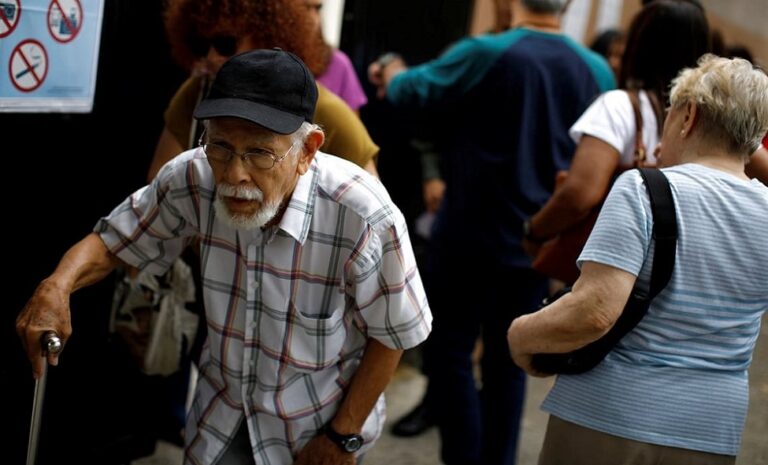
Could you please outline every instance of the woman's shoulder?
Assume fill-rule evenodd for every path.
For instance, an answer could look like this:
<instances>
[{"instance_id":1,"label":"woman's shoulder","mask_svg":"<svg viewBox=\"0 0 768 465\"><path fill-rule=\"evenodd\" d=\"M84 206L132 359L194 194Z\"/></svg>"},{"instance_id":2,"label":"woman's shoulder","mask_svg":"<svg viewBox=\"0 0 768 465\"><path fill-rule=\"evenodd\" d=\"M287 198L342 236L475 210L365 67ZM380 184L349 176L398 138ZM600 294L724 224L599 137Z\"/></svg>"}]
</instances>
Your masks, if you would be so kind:
<instances>
[{"instance_id":1,"label":"woman's shoulder","mask_svg":"<svg viewBox=\"0 0 768 465\"><path fill-rule=\"evenodd\" d=\"M634 136L635 122L631 103L626 90L611 90L600 95L587 109L572 126L569 132L573 140L578 143L583 135L588 135L596 137L606 142L622 154L629 149Z\"/></svg>"},{"instance_id":2,"label":"woman's shoulder","mask_svg":"<svg viewBox=\"0 0 768 465\"><path fill-rule=\"evenodd\" d=\"M623 89L615 89L603 93L594 101L614 111L631 109L631 103L629 95L627 91Z\"/></svg>"}]
</instances>

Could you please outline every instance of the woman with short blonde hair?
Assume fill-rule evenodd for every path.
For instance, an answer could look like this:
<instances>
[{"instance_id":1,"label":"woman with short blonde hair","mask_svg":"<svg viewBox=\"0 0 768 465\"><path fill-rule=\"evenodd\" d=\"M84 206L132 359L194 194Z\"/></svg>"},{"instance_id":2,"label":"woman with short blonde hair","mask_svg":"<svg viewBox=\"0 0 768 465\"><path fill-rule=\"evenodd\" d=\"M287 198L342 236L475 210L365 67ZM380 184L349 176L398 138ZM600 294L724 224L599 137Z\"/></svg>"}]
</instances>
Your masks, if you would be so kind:
<instances>
[{"instance_id":1,"label":"woman with short blonde hair","mask_svg":"<svg viewBox=\"0 0 768 465\"><path fill-rule=\"evenodd\" d=\"M582 374L558 377L542 408L551 415L539 465L597 465L632 464L676 465L686 463L705 465L733 464L739 451L748 405L748 368L768 303L768 243L763 235L768 229L768 187L744 174L745 163L768 129L768 76L745 60L705 55L696 68L683 70L672 86L670 109L664 125L659 162L671 186L678 226L676 258L669 284L651 303L646 315L595 368ZM616 322L636 283L642 288L648 285L655 241L651 234L653 223L649 197L639 172L633 169L619 177L609 195L593 231L578 261L582 272L571 293L535 313L514 320L507 336L514 361L531 375L542 376L531 365L532 353L567 353L602 337Z\"/></svg>"}]
</instances>

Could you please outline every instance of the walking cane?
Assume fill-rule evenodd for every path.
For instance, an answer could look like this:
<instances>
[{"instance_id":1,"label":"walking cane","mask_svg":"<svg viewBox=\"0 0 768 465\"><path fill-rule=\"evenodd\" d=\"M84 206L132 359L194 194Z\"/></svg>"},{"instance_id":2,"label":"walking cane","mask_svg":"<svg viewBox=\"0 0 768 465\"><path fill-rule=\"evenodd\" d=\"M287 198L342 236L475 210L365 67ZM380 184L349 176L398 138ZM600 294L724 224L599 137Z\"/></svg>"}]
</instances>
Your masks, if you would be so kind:
<instances>
[{"instance_id":1,"label":"walking cane","mask_svg":"<svg viewBox=\"0 0 768 465\"><path fill-rule=\"evenodd\" d=\"M37 452L41 418L45 392L47 371L47 354L56 354L60 352L62 348L61 340L56 333L52 331L47 331L41 338L41 344L44 358L42 374L35 382L35 387L27 455L26 465L35 465Z\"/></svg>"}]
</instances>

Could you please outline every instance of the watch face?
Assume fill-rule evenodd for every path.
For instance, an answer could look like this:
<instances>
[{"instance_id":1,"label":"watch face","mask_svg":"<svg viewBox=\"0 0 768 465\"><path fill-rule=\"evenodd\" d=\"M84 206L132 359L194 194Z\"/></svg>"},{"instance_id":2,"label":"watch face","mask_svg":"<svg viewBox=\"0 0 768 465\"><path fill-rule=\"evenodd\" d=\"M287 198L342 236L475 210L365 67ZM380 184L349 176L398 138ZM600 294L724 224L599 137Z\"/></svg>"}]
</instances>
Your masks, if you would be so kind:
<instances>
[{"instance_id":1,"label":"watch face","mask_svg":"<svg viewBox=\"0 0 768 465\"><path fill-rule=\"evenodd\" d=\"M362 446L363 442L362 438L359 436L354 436L349 438L344 441L344 449L348 452L355 452L359 450Z\"/></svg>"}]
</instances>

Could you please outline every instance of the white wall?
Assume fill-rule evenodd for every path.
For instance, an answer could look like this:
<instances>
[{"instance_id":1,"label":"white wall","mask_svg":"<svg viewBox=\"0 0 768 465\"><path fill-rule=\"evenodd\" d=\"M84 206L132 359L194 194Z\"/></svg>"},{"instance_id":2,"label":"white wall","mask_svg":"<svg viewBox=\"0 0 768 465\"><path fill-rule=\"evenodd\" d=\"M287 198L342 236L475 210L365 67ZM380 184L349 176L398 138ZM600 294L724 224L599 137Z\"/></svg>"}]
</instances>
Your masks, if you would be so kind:
<instances>
[{"instance_id":1,"label":"white wall","mask_svg":"<svg viewBox=\"0 0 768 465\"><path fill-rule=\"evenodd\" d=\"M321 11L322 25L324 35L327 42L334 47L338 47L341 34L341 26L344 8L344 0L324 0L323 7Z\"/></svg>"}]
</instances>

